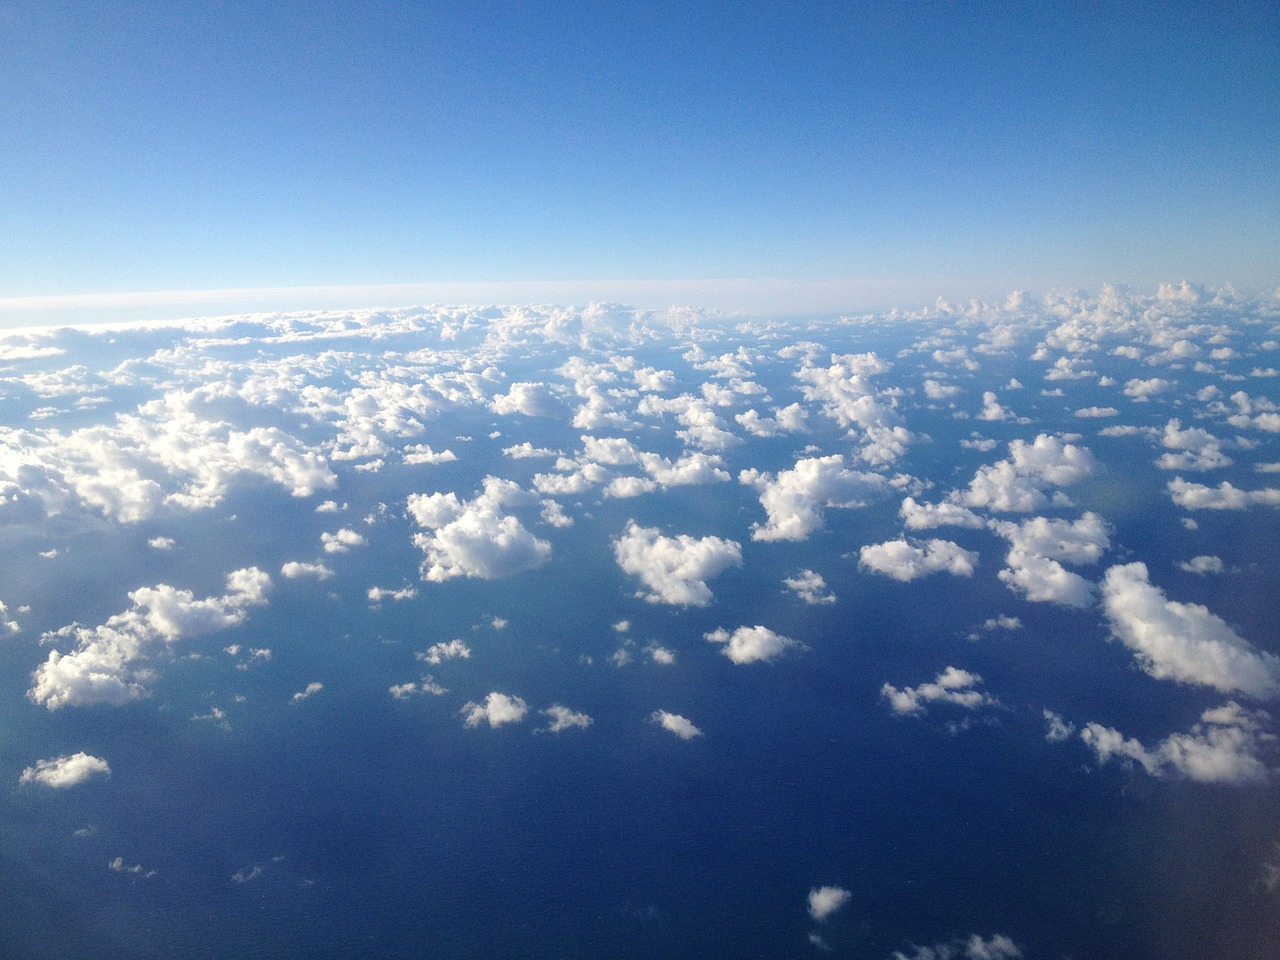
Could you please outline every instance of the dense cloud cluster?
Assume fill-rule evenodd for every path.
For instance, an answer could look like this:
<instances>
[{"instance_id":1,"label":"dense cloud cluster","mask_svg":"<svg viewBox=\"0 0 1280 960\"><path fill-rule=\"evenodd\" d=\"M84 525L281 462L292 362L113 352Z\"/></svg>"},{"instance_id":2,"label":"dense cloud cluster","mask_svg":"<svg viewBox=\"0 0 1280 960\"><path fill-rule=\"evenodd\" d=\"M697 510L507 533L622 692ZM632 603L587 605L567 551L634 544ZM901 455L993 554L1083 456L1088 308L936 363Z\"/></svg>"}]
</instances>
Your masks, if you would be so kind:
<instances>
[{"instance_id":1,"label":"dense cloud cluster","mask_svg":"<svg viewBox=\"0 0 1280 960\"><path fill-rule=\"evenodd\" d=\"M889 737L947 735L1042 752L1061 774L1158 778L1181 790L1209 783L1246 791L1274 786L1280 746L1270 705L1280 699L1280 649L1266 627L1280 523L1280 405L1274 395L1280 304L1179 285L1143 297L1108 288L1095 296L1073 293L791 324L619 307L438 308L217 318L184 325L29 331L0 338L0 384L9 405L0 433L0 522L10 577L0 601L0 643L29 679L15 694L39 725L124 706L217 735L250 724L268 677L289 717L338 716L366 686L403 723L435 723L475 753L518 741L533 749L587 750L611 737L659 765L729 755L735 743L791 737L799 743L833 722L805 700L839 705L839 724ZM11 769L29 798L96 780L84 797L133 775L103 743L66 744L46 725ZM954 937L965 919L892 954L895 960L1009 960L1023 955L1009 935ZM814 885L807 899L811 943L822 949L860 922L861 897L846 886ZM307 643L341 636L343 667L325 671ZM1080 695L1100 670L1099 686L1124 696Z\"/></svg>"}]
</instances>

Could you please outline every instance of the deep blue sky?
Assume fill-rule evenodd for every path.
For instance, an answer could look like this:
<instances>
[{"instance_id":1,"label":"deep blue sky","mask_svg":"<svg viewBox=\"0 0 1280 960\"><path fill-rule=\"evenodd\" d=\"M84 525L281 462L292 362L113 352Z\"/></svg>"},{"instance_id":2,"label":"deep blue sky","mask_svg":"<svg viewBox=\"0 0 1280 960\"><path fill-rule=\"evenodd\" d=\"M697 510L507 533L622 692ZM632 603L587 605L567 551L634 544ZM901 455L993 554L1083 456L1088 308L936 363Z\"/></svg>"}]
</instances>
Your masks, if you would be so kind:
<instances>
[{"instance_id":1,"label":"deep blue sky","mask_svg":"<svg viewBox=\"0 0 1280 960\"><path fill-rule=\"evenodd\" d=\"M1015 289L1188 279L1269 290L1280 278L1280 14L1271 3L1127 4L547 3L60 3L0 2L0 297L257 287L529 281L625 281L761 278L836 283L835 299L985 294Z\"/></svg>"}]
</instances>

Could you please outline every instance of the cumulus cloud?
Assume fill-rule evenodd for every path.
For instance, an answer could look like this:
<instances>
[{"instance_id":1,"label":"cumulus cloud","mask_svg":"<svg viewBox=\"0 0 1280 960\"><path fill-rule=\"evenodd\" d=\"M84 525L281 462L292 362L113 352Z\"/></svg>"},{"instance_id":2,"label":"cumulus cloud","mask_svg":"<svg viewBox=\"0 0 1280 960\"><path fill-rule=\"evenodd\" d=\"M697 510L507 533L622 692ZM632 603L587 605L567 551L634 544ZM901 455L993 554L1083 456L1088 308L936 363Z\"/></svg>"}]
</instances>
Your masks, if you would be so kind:
<instances>
[{"instance_id":1,"label":"cumulus cloud","mask_svg":"<svg viewBox=\"0 0 1280 960\"><path fill-rule=\"evenodd\" d=\"M0 636L19 633L21 629L20 625L12 619L7 606L3 601L0 601Z\"/></svg>"},{"instance_id":2,"label":"cumulus cloud","mask_svg":"<svg viewBox=\"0 0 1280 960\"><path fill-rule=\"evenodd\" d=\"M805 603L813 605L828 604L836 602L836 595L829 590L826 581L820 574L808 569L803 569L796 576L783 579L784 586L796 593Z\"/></svg>"},{"instance_id":3,"label":"cumulus cloud","mask_svg":"<svg viewBox=\"0 0 1280 960\"><path fill-rule=\"evenodd\" d=\"M906 528L914 530L932 529L941 526L954 526L972 528L982 528L985 524L982 518L970 510L955 503L947 502L934 504L917 502L913 497L909 496L904 499L899 511Z\"/></svg>"},{"instance_id":4,"label":"cumulus cloud","mask_svg":"<svg viewBox=\"0 0 1280 960\"><path fill-rule=\"evenodd\" d=\"M793 639L779 634L763 626L757 625L752 627L740 626L731 633L722 627L703 636L707 641L726 645L720 651L733 662L740 665L756 662L770 662L790 648L805 649L804 645Z\"/></svg>"},{"instance_id":5,"label":"cumulus cloud","mask_svg":"<svg viewBox=\"0 0 1280 960\"><path fill-rule=\"evenodd\" d=\"M323 690L323 684L319 682L311 682L301 691L295 692L291 698L293 702L298 702L307 699Z\"/></svg>"},{"instance_id":6,"label":"cumulus cloud","mask_svg":"<svg viewBox=\"0 0 1280 960\"><path fill-rule=\"evenodd\" d=\"M162 584L129 592L132 608L114 616L101 626L86 628L75 623L43 636L45 642L73 639L76 647L65 655L54 649L33 675L28 698L53 710L69 705L120 704L146 697L155 672L147 663L154 650L187 637L201 635L237 625L246 618L251 607L266 604L270 578L255 566L235 571L226 577L227 594L197 600L191 592Z\"/></svg>"},{"instance_id":7,"label":"cumulus cloud","mask_svg":"<svg viewBox=\"0 0 1280 960\"><path fill-rule=\"evenodd\" d=\"M1088 449L1041 432L1031 444L1018 439L1010 443L1010 458L980 468L966 490L954 492L949 499L964 506L1004 512L1028 512L1039 509L1049 503L1046 488L1068 486L1091 476L1096 468L1096 461Z\"/></svg>"},{"instance_id":8,"label":"cumulus cloud","mask_svg":"<svg viewBox=\"0 0 1280 960\"><path fill-rule=\"evenodd\" d=\"M558 703L540 712L548 717L550 722L546 728L540 728L540 732L557 733L573 729L584 729L591 725L593 719L585 713L574 711Z\"/></svg>"},{"instance_id":9,"label":"cumulus cloud","mask_svg":"<svg viewBox=\"0 0 1280 960\"><path fill-rule=\"evenodd\" d=\"M893 712L902 715L922 715L928 703L945 703L972 710L985 705L995 705L998 701L974 688L983 681L981 676L949 665L933 681L914 687L899 689L885 682L881 689L882 698L887 700Z\"/></svg>"},{"instance_id":10,"label":"cumulus cloud","mask_svg":"<svg viewBox=\"0 0 1280 960\"><path fill-rule=\"evenodd\" d=\"M646 589L637 595L649 601L682 606L705 606L713 597L706 582L731 567L742 565L741 546L737 542L712 536L700 538L683 535L673 538L663 536L658 528L645 528L631 520L623 535L614 541L615 559L624 572L639 578Z\"/></svg>"},{"instance_id":11,"label":"cumulus cloud","mask_svg":"<svg viewBox=\"0 0 1280 960\"><path fill-rule=\"evenodd\" d=\"M847 904L853 896L849 890L841 887L825 885L811 889L808 895L808 911L811 918L816 921L823 922Z\"/></svg>"},{"instance_id":12,"label":"cumulus cloud","mask_svg":"<svg viewBox=\"0 0 1280 960\"><path fill-rule=\"evenodd\" d=\"M323 581L331 578L335 575L334 571L322 562L307 562L291 561L282 565L281 572L283 576L289 579L308 577Z\"/></svg>"},{"instance_id":13,"label":"cumulus cloud","mask_svg":"<svg viewBox=\"0 0 1280 960\"><path fill-rule=\"evenodd\" d=\"M860 549L859 566L904 582L908 582L936 572L946 572L959 576L972 576L979 557L975 552L966 550L953 542L939 539L909 542L905 538L877 544L865 545Z\"/></svg>"},{"instance_id":14,"label":"cumulus cloud","mask_svg":"<svg viewBox=\"0 0 1280 960\"><path fill-rule=\"evenodd\" d=\"M65 789L83 783L96 776L106 776L110 774L110 768L106 760L81 752L75 754L40 760L33 766L24 769L19 780L20 784L36 783L55 789Z\"/></svg>"},{"instance_id":15,"label":"cumulus cloud","mask_svg":"<svg viewBox=\"0 0 1280 960\"><path fill-rule=\"evenodd\" d=\"M365 545L367 542L365 537L353 529L349 528L342 528L333 533L324 532L320 535L325 553L347 553L352 547Z\"/></svg>"},{"instance_id":16,"label":"cumulus cloud","mask_svg":"<svg viewBox=\"0 0 1280 960\"><path fill-rule=\"evenodd\" d=\"M472 650L465 641L457 637L447 642L438 642L429 647L426 651L417 654L418 659L432 665L437 665L447 660L456 659L470 659Z\"/></svg>"},{"instance_id":17,"label":"cumulus cloud","mask_svg":"<svg viewBox=\"0 0 1280 960\"><path fill-rule=\"evenodd\" d=\"M1179 419L1170 419L1163 430L1160 441L1165 448L1179 452L1162 454L1154 463L1161 469L1203 471L1230 466L1234 461L1222 451L1222 442L1203 428L1182 428Z\"/></svg>"},{"instance_id":18,"label":"cumulus cloud","mask_svg":"<svg viewBox=\"0 0 1280 960\"><path fill-rule=\"evenodd\" d=\"M568 408L552 391L548 384L532 382L515 382L506 394L495 395L490 402L490 408L496 413L503 415L521 414L532 417L556 417L565 415Z\"/></svg>"},{"instance_id":19,"label":"cumulus cloud","mask_svg":"<svg viewBox=\"0 0 1280 960\"><path fill-rule=\"evenodd\" d=\"M684 740L690 740L704 733L684 716L663 710L655 710L650 717L650 722L657 723L664 729Z\"/></svg>"},{"instance_id":20,"label":"cumulus cloud","mask_svg":"<svg viewBox=\"0 0 1280 960\"><path fill-rule=\"evenodd\" d=\"M1179 567L1184 571L1201 575L1222 573L1224 566L1223 562L1219 557L1210 555L1199 555L1188 561L1179 562Z\"/></svg>"},{"instance_id":21,"label":"cumulus cloud","mask_svg":"<svg viewBox=\"0 0 1280 960\"><path fill-rule=\"evenodd\" d=\"M1247 711L1232 700L1220 707L1206 710L1189 732L1172 734L1150 749L1134 738L1126 738L1116 729L1090 722L1080 732L1080 737L1096 755L1101 765L1113 759L1137 763L1150 775L1162 778L1183 778L1200 782L1239 784L1267 782L1272 771L1258 754L1268 751L1274 753L1277 737L1266 729L1271 717L1263 711Z\"/></svg>"},{"instance_id":22,"label":"cumulus cloud","mask_svg":"<svg viewBox=\"0 0 1280 960\"><path fill-rule=\"evenodd\" d=\"M1006 559L1007 567L999 573L999 578L1012 589L1037 602L1051 602L1078 608L1089 607L1094 601L1094 587L1091 582L1063 567L1063 562L1075 565L1095 563L1110 546L1108 527L1099 515L1090 512L1073 522L1058 519L1034 518L1017 524L999 520L991 521L990 527L1011 544Z\"/></svg>"},{"instance_id":23,"label":"cumulus cloud","mask_svg":"<svg viewBox=\"0 0 1280 960\"><path fill-rule=\"evenodd\" d=\"M1110 567L1102 581L1103 607L1113 634L1133 651L1141 668L1155 678L1208 686L1225 693L1237 692L1264 699L1280 697L1280 657L1259 651L1204 606L1169 600L1160 589L1149 582L1147 565L1137 562Z\"/></svg>"},{"instance_id":24,"label":"cumulus cloud","mask_svg":"<svg viewBox=\"0 0 1280 960\"><path fill-rule=\"evenodd\" d=\"M482 703L468 701L459 712L463 714L465 725L471 729L486 723L493 729L506 724L522 722L528 712L527 704L522 698L498 692L490 692Z\"/></svg>"},{"instance_id":25,"label":"cumulus cloud","mask_svg":"<svg viewBox=\"0 0 1280 960\"><path fill-rule=\"evenodd\" d=\"M831 355L829 367L820 367L807 362L796 374L806 399L820 404L824 412L863 443L857 457L870 464L880 466L891 464L901 457L915 437L903 426L895 395L875 388L874 378L890 370L892 365L873 352L859 354Z\"/></svg>"},{"instance_id":26,"label":"cumulus cloud","mask_svg":"<svg viewBox=\"0 0 1280 960\"><path fill-rule=\"evenodd\" d=\"M537 498L521 490L517 484L490 476L485 478L482 492L469 501L462 501L454 494L411 495L407 501L410 517L431 532L415 534L414 543L426 554L421 566L422 579L432 582L442 582L457 577L472 577L488 580L498 579L543 566L551 557L551 544L531 534L515 516L502 513L505 507L538 503Z\"/></svg>"},{"instance_id":27,"label":"cumulus cloud","mask_svg":"<svg viewBox=\"0 0 1280 960\"><path fill-rule=\"evenodd\" d=\"M1192 482L1176 477L1166 485L1173 503L1187 510L1243 510L1254 504L1276 507L1280 507L1280 488L1266 488L1250 491L1239 489L1227 481L1223 481L1216 488Z\"/></svg>"},{"instance_id":28,"label":"cumulus cloud","mask_svg":"<svg viewBox=\"0 0 1280 960\"><path fill-rule=\"evenodd\" d=\"M742 470L739 475L739 481L760 491L759 499L766 512L766 524L752 524L752 539L761 541L803 540L823 526L822 509L827 508L859 508L882 496L888 488L888 481L878 474L859 472L847 467L842 455L800 459L793 468L774 475L754 469Z\"/></svg>"},{"instance_id":29,"label":"cumulus cloud","mask_svg":"<svg viewBox=\"0 0 1280 960\"><path fill-rule=\"evenodd\" d=\"M1141 402L1166 391L1174 385L1169 381L1158 377L1149 379L1136 378L1128 380L1123 389L1124 394Z\"/></svg>"},{"instance_id":30,"label":"cumulus cloud","mask_svg":"<svg viewBox=\"0 0 1280 960\"><path fill-rule=\"evenodd\" d=\"M436 451L428 444L416 444L403 447L402 454L404 462L409 465L436 465L456 461L457 457L453 451L448 449Z\"/></svg>"}]
</instances>

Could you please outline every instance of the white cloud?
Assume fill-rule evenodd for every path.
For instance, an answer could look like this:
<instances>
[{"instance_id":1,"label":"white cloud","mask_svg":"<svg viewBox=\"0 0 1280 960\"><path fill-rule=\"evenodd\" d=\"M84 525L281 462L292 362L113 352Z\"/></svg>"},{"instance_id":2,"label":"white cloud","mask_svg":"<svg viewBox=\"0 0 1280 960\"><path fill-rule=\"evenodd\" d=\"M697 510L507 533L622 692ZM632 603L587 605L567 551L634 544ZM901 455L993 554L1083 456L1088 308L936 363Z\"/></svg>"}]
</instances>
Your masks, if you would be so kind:
<instances>
[{"instance_id":1,"label":"white cloud","mask_svg":"<svg viewBox=\"0 0 1280 960\"><path fill-rule=\"evenodd\" d=\"M645 649L653 662L665 666L670 666L675 664L676 660L676 655L673 651L658 645L650 645Z\"/></svg>"},{"instance_id":2,"label":"white cloud","mask_svg":"<svg viewBox=\"0 0 1280 960\"><path fill-rule=\"evenodd\" d=\"M165 551L172 550L177 542L172 538L162 536L158 536L148 540L148 544L154 549Z\"/></svg>"},{"instance_id":3,"label":"white cloud","mask_svg":"<svg viewBox=\"0 0 1280 960\"><path fill-rule=\"evenodd\" d=\"M1145 401L1156 395L1164 392L1174 385L1169 381L1158 377L1145 379L1137 378L1128 380L1123 389L1124 394L1139 401Z\"/></svg>"},{"instance_id":4,"label":"white cloud","mask_svg":"<svg viewBox=\"0 0 1280 960\"><path fill-rule=\"evenodd\" d=\"M83 783L95 776L108 776L111 771L106 760L81 752L75 754L37 761L35 766L24 768L19 780L20 784L37 783L55 789L64 789Z\"/></svg>"},{"instance_id":5,"label":"white cloud","mask_svg":"<svg viewBox=\"0 0 1280 960\"><path fill-rule=\"evenodd\" d=\"M847 889L835 886L822 886L811 889L808 895L808 911L811 918L816 921L823 922L847 904L852 896L851 892Z\"/></svg>"},{"instance_id":6,"label":"white cloud","mask_svg":"<svg viewBox=\"0 0 1280 960\"><path fill-rule=\"evenodd\" d=\"M375 586L368 588L367 597L370 603L374 605L381 604L384 600L401 601L412 599L417 596L417 589L410 586L399 588L384 588Z\"/></svg>"},{"instance_id":7,"label":"white cloud","mask_svg":"<svg viewBox=\"0 0 1280 960\"><path fill-rule=\"evenodd\" d=\"M1108 406L1090 406L1078 409L1074 412L1074 416L1078 418L1107 418L1116 416L1120 413L1117 408Z\"/></svg>"},{"instance_id":8,"label":"white cloud","mask_svg":"<svg viewBox=\"0 0 1280 960\"><path fill-rule=\"evenodd\" d=\"M492 691L486 697L483 703L467 702L459 712L464 715L464 722L467 727L474 728L486 722L492 729L506 724L522 722L528 710L526 703L522 698Z\"/></svg>"},{"instance_id":9,"label":"white cloud","mask_svg":"<svg viewBox=\"0 0 1280 960\"><path fill-rule=\"evenodd\" d=\"M818 458L801 459L790 469L774 475L754 469L743 470L739 475L739 481L760 491L759 501L766 511L767 523L752 525L752 539L762 541L803 540L823 526L822 509L827 508L858 508L883 495L889 484L881 475L855 471L847 467L842 456L837 454Z\"/></svg>"},{"instance_id":10,"label":"white cloud","mask_svg":"<svg viewBox=\"0 0 1280 960\"><path fill-rule=\"evenodd\" d=\"M310 577L321 581L329 579L336 575L334 571L322 562L307 562L291 561L282 565L281 572L283 576L289 579L296 579L304 577Z\"/></svg>"},{"instance_id":11,"label":"white cloud","mask_svg":"<svg viewBox=\"0 0 1280 960\"><path fill-rule=\"evenodd\" d=\"M1088 723L1080 732L1081 739L1094 751L1101 765L1114 758L1137 763L1150 775L1163 778L1184 778L1200 782L1241 784L1267 782L1271 772L1258 755L1261 751L1274 749L1277 737L1264 728L1271 718L1263 711L1249 712L1231 700L1220 707L1206 710L1188 733L1174 733L1149 750L1138 740L1124 737L1118 730L1095 723Z\"/></svg>"},{"instance_id":12,"label":"white cloud","mask_svg":"<svg viewBox=\"0 0 1280 960\"><path fill-rule=\"evenodd\" d=\"M1047 741L1056 743L1068 740L1074 733L1075 729L1074 725L1067 722L1058 714L1045 708L1043 715L1046 722L1046 732L1045 737Z\"/></svg>"},{"instance_id":13,"label":"white cloud","mask_svg":"<svg viewBox=\"0 0 1280 960\"><path fill-rule=\"evenodd\" d=\"M903 538L878 544L864 545L860 550L859 566L905 582L937 572L946 572L960 576L971 576L978 561L976 552L965 550L953 542L939 539L910 542Z\"/></svg>"},{"instance_id":14,"label":"white cloud","mask_svg":"<svg viewBox=\"0 0 1280 960\"><path fill-rule=\"evenodd\" d=\"M704 733L685 717L663 710L655 710L650 717L650 722L657 723L664 729L684 740L690 740Z\"/></svg>"},{"instance_id":15,"label":"white cloud","mask_svg":"<svg viewBox=\"0 0 1280 960\"><path fill-rule=\"evenodd\" d=\"M1192 482L1177 477L1167 483L1167 488L1174 503L1186 510L1244 510L1252 504L1280 507L1280 488L1266 488L1250 491L1239 489L1227 481L1222 481L1216 488Z\"/></svg>"},{"instance_id":16,"label":"white cloud","mask_svg":"<svg viewBox=\"0 0 1280 960\"><path fill-rule=\"evenodd\" d=\"M323 684L319 682L309 682L303 691L295 692L292 696L292 702L298 702L307 699L323 690Z\"/></svg>"},{"instance_id":17,"label":"white cloud","mask_svg":"<svg viewBox=\"0 0 1280 960\"><path fill-rule=\"evenodd\" d=\"M54 650L32 676L33 683L27 694L32 701L53 710L64 706L101 703L121 704L147 696L147 686L156 673L144 664L154 647L233 626L246 619L249 607L265 604L271 578L257 568L244 568L228 575L226 595L197 600L190 591L177 589L165 584L141 588L128 594L134 607L114 616L101 626L88 628L73 624L43 636L44 642L74 637L75 649L66 655Z\"/></svg>"},{"instance_id":18,"label":"white cloud","mask_svg":"<svg viewBox=\"0 0 1280 960\"><path fill-rule=\"evenodd\" d=\"M482 492L469 501L460 501L454 493L410 496L407 501L409 513L419 525L432 531L415 535L414 542L426 555L421 565L422 578L433 583L461 576L493 580L540 567L551 558L551 544L531 534L514 515L502 513L503 507L538 503L537 498L523 491L513 482L490 476L485 478Z\"/></svg>"},{"instance_id":19,"label":"white cloud","mask_svg":"<svg viewBox=\"0 0 1280 960\"><path fill-rule=\"evenodd\" d=\"M698 539L687 535L670 538L662 535L657 528L643 528L632 519L623 535L614 541L614 557L624 572L638 577L647 589L638 595L649 601L685 606L705 606L713 598L706 582L730 567L741 565L741 546L737 542L710 536Z\"/></svg>"},{"instance_id":20,"label":"white cloud","mask_svg":"<svg viewBox=\"0 0 1280 960\"><path fill-rule=\"evenodd\" d=\"M1199 555L1188 561L1179 562L1179 567L1186 572L1196 573L1201 575L1221 573L1224 568L1223 562L1219 557L1210 555Z\"/></svg>"},{"instance_id":21,"label":"white cloud","mask_svg":"<svg viewBox=\"0 0 1280 960\"><path fill-rule=\"evenodd\" d=\"M803 569L796 576L786 578L782 581L786 587L794 592L807 604L815 605L835 603L837 598L834 593L830 591L824 578L813 570Z\"/></svg>"},{"instance_id":22,"label":"white cloud","mask_svg":"<svg viewBox=\"0 0 1280 960\"><path fill-rule=\"evenodd\" d=\"M889 960L1017 960L1023 956L1019 947L1007 936L997 933L988 938L973 934L967 938L925 946L913 945L911 954L895 951Z\"/></svg>"},{"instance_id":23,"label":"white cloud","mask_svg":"<svg viewBox=\"0 0 1280 960\"><path fill-rule=\"evenodd\" d=\"M503 415L519 414L532 417L556 417L566 415L567 406L555 395L547 384L531 382L515 382L506 394L495 395L490 402L490 408L496 413Z\"/></svg>"},{"instance_id":24,"label":"white cloud","mask_svg":"<svg viewBox=\"0 0 1280 960\"><path fill-rule=\"evenodd\" d=\"M365 537L353 529L349 528L342 528L334 533L325 532L320 535L324 551L328 553L345 553L355 546L364 546L367 542Z\"/></svg>"},{"instance_id":25,"label":"white cloud","mask_svg":"<svg viewBox=\"0 0 1280 960\"><path fill-rule=\"evenodd\" d=\"M0 601L0 636L7 634L15 634L20 632L21 628L19 624L11 618L7 605L2 601Z\"/></svg>"},{"instance_id":26,"label":"white cloud","mask_svg":"<svg viewBox=\"0 0 1280 960\"><path fill-rule=\"evenodd\" d=\"M902 424L895 397L888 392L876 390L871 379L890 370L892 365L872 352L861 354L831 355L830 367L817 367L806 363L795 375L801 383L805 399L821 403L824 412L853 435L862 437L863 445L858 454L859 458L873 465L887 465L901 457L914 437Z\"/></svg>"},{"instance_id":27,"label":"white cloud","mask_svg":"<svg viewBox=\"0 0 1280 960\"><path fill-rule=\"evenodd\" d=\"M559 455L558 451L545 448L535 448L529 441L507 447L502 450L503 454L512 459L522 459L551 458Z\"/></svg>"},{"instance_id":28,"label":"white cloud","mask_svg":"<svg viewBox=\"0 0 1280 960\"><path fill-rule=\"evenodd\" d=\"M465 641L457 637L447 642L439 642L432 645L424 652L417 654L417 658L431 665L437 665L447 660L456 659L470 659L472 650Z\"/></svg>"},{"instance_id":29,"label":"white cloud","mask_svg":"<svg viewBox=\"0 0 1280 960\"><path fill-rule=\"evenodd\" d=\"M973 688L982 682L981 676L949 665L931 682L899 690L886 682L881 689L881 696L887 700L893 712L902 715L919 715L925 713L925 705L931 703L945 703L972 710L985 705L995 705L997 700Z\"/></svg>"},{"instance_id":30,"label":"white cloud","mask_svg":"<svg viewBox=\"0 0 1280 960\"><path fill-rule=\"evenodd\" d=\"M551 720L546 728L540 728L540 732L558 733L569 729L584 729L592 724L593 719L585 713L573 711L569 708L559 704L555 704L541 712Z\"/></svg>"},{"instance_id":31,"label":"white cloud","mask_svg":"<svg viewBox=\"0 0 1280 960\"><path fill-rule=\"evenodd\" d=\"M448 449L436 451L428 444L416 444L404 447L402 451L404 462L409 465L436 465L456 461L457 457L453 451Z\"/></svg>"},{"instance_id":32,"label":"white cloud","mask_svg":"<svg viewBox=\"0 0 1280 960\"><path fill-rule=\"evenodd\" d=\"M1179 419L1169 419L1163 431L1160 442L1166 449L1180 451L1176 453L1165 453L1154 462L1160 469L1204 471L1232 465L1234 461L1222 451L1220 440L1202 428L1182 428Z\"/></svg>"},{"instance_id":33,"label":"white cloud","mask_svg":"<svg viewBox=\"0 0 1280 960\"><path fill-rule=\"evenodd\" d=\"M1155 678L1208 686L1223 692L1237 692L1268 699L1280 696L1280 657L1256 650L1206 607L1168 600L1163 592L1149 582L1147 566L1140 562L1110 567L1103 581L1103 607L1114 635L1133 651L1141 668Z\"/></svg>"},{"instance_id":34,"label":"white cloud","mask_svg":"<svg viewBox=\"0 0 1280 960\"><path fill-rule=\"evenodd\" d=\"M947 502L934 504L917 502L913 497L907 496L898 510L906 528L913 530L931 529L941 526L956 526L970 528L982 528L985 524L984 520L968 509L955 503Z\"/></svg>"},{"instance_id":35,"label":"white cloud","mask_svg":"<svg viewBox=\"0 0 1280 960\"><path fill-rule=\"evenodd\" d=\"M730 634L724 627L703 635L708 642L726 644L720 651L734 663L741 665L756 662L770 662L790 648L805 649L804 645L795 640L777 633L763 626L757 625L752 627L740 626Z\"/></svg>"},{"instance_id":36,"label":"white cloud","mask_svg":"<svg viewBox=\"0 0 1280 960\"><path fill-rule=\"evenodd\" d=\"M1049 500L1044 491L1051 486L1067 486L1091 476L1096 468L1096 462L1090 450L1041 432L1031 444L1015 439L1010 445L1010 458L980 468L966 490L953 492L949 499L968 507L988 509L1003 512L1028 512L1045 506Z\"/></svg>"},{"instance_id":37,"label":"white cloud","mask_svg":"<svg viewBox=\"0 0 1280 960\"><path fill-rule=\"evenodd\" d=\"M996 520L991 521L990 527L1011 544L1006 557L1007 568L999 573L1000 580L1035 602L1051 602L1078 608L1089 607L1093 602L1094 586L1090 581L1064 568L1062 562L1079 565L1096 562L1110 546L1109 532L1106 524L1099 515L1090 512L1073 522L1058 519L1034 518L1017 524Z\"/></svg>"}]
</instances>

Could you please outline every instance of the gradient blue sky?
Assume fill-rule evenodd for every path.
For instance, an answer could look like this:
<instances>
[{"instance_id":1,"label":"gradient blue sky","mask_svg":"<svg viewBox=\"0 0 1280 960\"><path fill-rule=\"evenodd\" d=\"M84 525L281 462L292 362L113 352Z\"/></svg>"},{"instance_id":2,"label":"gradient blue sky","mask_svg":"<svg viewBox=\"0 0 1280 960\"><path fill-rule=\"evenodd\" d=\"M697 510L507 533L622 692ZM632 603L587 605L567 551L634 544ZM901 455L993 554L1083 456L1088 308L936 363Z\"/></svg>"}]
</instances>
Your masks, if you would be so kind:
<instances>
[{"instance_id":1,"label":"gradient blue sky","mask_svg":"<svg viewBox=\"0 0 1280 960\"><path fill-rule=\"evenodd\" d=\"M676 299L742 309L731 291L767 308L865 309L1022 289L1182 280L1268 291L1280 283L1280 13L1273 3L1124 4L372 2L10 2L0 4L0 302L6 326L62 302L31 297L345 285L351 299L378 302L376 285L402 285L382 299L447 299L452 290L504 299Z\"/></svg>"}]
</instances>

